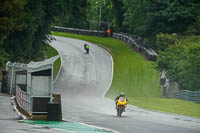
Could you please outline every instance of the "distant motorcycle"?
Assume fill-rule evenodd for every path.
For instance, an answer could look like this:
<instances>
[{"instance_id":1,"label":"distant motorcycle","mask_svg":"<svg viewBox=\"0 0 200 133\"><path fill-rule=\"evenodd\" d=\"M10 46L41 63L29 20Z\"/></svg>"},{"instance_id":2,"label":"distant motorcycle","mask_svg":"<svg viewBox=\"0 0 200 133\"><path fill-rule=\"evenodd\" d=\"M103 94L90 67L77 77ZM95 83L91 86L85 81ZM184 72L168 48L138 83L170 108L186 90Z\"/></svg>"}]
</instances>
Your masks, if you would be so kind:
<instances>
[{"instance_id":1,"label":"distant motorcycle","mask_svg":"<svg viewBox=\"0 0 200 133\"><path fill-rule=\"evenodd\" d=\"M117 116L121 117L122 113L124 112L127 104L127 101L125 97L120 97L118 101L117 102L116 111L117 109Z\"/></svg>"}]
</instances>

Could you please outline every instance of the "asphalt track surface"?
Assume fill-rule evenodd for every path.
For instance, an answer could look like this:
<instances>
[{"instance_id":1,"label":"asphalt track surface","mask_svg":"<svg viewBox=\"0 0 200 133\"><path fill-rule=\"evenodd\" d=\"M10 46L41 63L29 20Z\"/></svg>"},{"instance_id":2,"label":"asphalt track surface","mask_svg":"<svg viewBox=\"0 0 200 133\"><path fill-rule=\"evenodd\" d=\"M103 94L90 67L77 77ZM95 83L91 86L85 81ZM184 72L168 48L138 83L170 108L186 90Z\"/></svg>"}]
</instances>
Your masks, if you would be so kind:
<instances>
[{"instance_id":1,"label":"asphalt track surface","mask_svg":"<svg viewBox=\"0 0 200 133\"><path fill-rule=\"evenodd\" d=\"M200 119L198 119L180 115L169 114L160 112L144 110L134 106L128 105L126 112L121 117L117 117L116 114L114 102L113 100L106 98L102 97L110 86L112 79L113 64L111 56L102 48L94 44L87 42L90 46L90 54L85 54L83 47L85 41L78 40L69 38L59 37L55 37L56 41L53 41L51 45L56 48L59 52L62 58L62 67L59 75L55 83L54 88L54 92L61 93L62 99L62 104L63 118L66 120L84 123L96 126L110 129L117 132L126 133L200 133Z\"/></svg>"},{"instance_id":2,"label":"asphalt track surface","mask_svg":"<svg viewBox=\"0 0 200 133\"><path fill-rule=\"evenodd\" d=\"M11 103L15 102L12 100L10 95L0 93L0 133L70 133L62 130L61 130L49 128L38 126L33 125L19 122L20 119L22 119L18 114L13 108L14 107Z\"/></svg>"}]
</instances>

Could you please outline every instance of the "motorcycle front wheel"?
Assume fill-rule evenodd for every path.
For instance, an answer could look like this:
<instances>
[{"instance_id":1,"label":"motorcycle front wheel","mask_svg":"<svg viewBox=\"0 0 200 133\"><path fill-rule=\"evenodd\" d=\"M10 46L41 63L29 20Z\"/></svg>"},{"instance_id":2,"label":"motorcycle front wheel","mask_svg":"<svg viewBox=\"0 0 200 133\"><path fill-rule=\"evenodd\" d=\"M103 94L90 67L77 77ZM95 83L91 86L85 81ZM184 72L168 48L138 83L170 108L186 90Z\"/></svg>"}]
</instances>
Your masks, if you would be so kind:
<instances>
[{"instance_id":1,"label":"motorcycle front wheel","mask_svg":"<svg viewBox=\"0 0 200 133\"><path fill-rule=\"evenodd\" d=\"M117 112L117 116L121 117L121 115L124 109L124 106L119 106Z\"/></svg>"}]
</instances>

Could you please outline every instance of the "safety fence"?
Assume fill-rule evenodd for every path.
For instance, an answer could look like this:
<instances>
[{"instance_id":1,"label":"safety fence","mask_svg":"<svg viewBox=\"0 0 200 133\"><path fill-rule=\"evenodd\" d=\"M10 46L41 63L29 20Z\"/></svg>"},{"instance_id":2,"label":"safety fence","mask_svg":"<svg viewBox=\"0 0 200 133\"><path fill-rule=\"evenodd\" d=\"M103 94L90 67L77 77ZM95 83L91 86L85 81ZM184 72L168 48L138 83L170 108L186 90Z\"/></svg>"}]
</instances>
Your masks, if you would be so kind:
<instances>
[{"instance_id":1,"label":"safety fence","mask_svg":"<svg viewBox=\"0 0 200 133\"><path fill-rule=\"evenodd\" d=\"M134 35L130 35L125 33L113 33L113 38L118 39L124 41L130 45L138 52L144 55L147 60L152 61L156 61L157 57L157 54L153 49L145 47L144 44L143 39L138 36ZM62 27L56 26L52 27L53 32L54 31L61 32L73 33L76 34L89 35L94 36L107 37L108 35L109 34L105 31L88 30L81 29L69 28Z\"/></svg>"},{"instance_id":2,"label":"safety fence","mask_svg":"<svg viewBox=\"0 0 200 133\"><path fill-rule=\"evenodd\" d=\"M174 97L178 99L182 99L188 101L197 102L195 103L200 103L200 92L196 91L182 90L179 91L175 93L174 92Z\"/></svg>"},{"instance_id":3,"label":"safety fence","mask_svg":"<svg viewBox=\"0 0 200 133\"><path fill-rule=\"evenodd\" d=\"M145 44L144 43L142 39L142 38L139 37L134 35L130 35L125 33L113 33L113 36L112 37L117 39L122 40L131 45L135 50L136 51L144 55L146 59L152 61L156 61L157 58L157 54L153 49L149 48L144 47L146 46L141 46Z\"/></svg>"},{"instance_id":4,"label":"safety fence","mask_svg":"<svg viewBox=\"0 0 200 133\"><path fill-rule=\"evenodd\" d=\"M22 91L20 87L17 85L16 86L16 98L17 102L21 108L22 108L27 111L27 112L32 113L32 104L31 99L32 101L31 96L31 94L27 92Z\"/></svg>"},{"instance_id":5,"label":"safety fence","mask_svg":"<svg viewBox=\"0 0 200 133\"><path fill-rule=\"evenodd\" d=\"M96 36L106 37L107 36L107 32L106 31L102 31L90 30L78 29L72 28L68 28L56 26L52 27L52 29L53 31L62 32L70 33L77 34L87 35Z\"/></svg>"}]
</instances>

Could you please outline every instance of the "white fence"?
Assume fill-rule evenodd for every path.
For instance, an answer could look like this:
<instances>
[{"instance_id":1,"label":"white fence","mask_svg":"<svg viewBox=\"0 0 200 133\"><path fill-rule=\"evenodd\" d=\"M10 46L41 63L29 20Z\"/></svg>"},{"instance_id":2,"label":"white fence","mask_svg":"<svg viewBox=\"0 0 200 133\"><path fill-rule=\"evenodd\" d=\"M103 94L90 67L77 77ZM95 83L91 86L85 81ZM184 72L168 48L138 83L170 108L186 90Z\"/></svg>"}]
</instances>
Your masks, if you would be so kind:
<instances>
[{"instance_id":1,"label":"white fence","mask_svg":"<svg viewBox=\"0 0 200 133\"><path fill-rule=\"evenodd\" d=\"M32 102L31 94L27 92L22 91L18 85L16 85L16 98L17 102L21 108L22 108L27 111L27 112L32 113L32 104L31 100Z\"/></svg>"}]
</instances>

